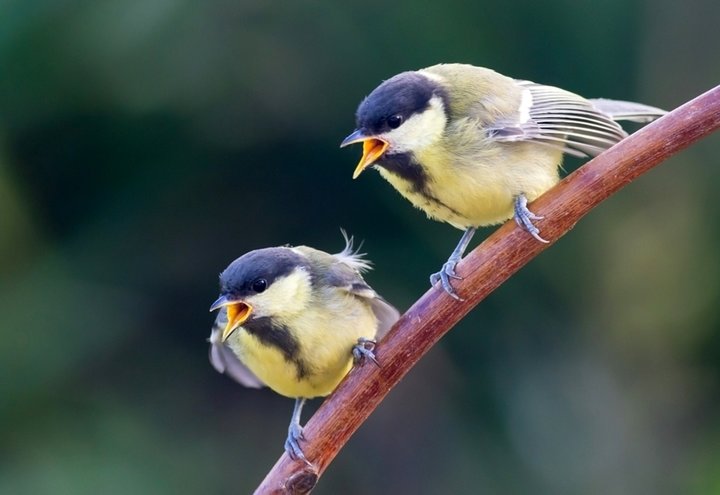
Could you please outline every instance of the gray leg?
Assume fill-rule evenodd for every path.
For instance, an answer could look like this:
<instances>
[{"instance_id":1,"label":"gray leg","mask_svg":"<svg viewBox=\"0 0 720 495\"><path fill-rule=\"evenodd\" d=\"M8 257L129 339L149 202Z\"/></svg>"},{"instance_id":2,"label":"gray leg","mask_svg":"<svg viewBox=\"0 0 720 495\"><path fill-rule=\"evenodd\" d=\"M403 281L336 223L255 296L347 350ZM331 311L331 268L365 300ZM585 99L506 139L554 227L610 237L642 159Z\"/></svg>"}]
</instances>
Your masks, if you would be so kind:
<instances>
[{"instance_id":1,"label":"gray leg","mask_svg":"<svg viewBox=\"0 0 720 495\"><path fill-rule=\"evenodd\" d=\"M430 282L433 287L439 280L444 290L452 297L457 300L463 300L457 294L450 283L450 279L462 279L455 272L455 267L461 259L476 230L474 227L468 227L464 233L459 242L447 261L439 272L435 273L430 276Z\"/></svg>"},{"instance_id":2,"label":"gray leg","mask_svg":"<svg viewBox=\"0 0 720 495\"><path fill-rule=\"evenodd\" d=\"M517 224L528 232L537 240L544 243L550 242L546 240L539 235L539 230L532 222L532 220L539 220L544 218L544 217L536 215L527 208L527 198L522 194L521 194L515 198L514 211L514 218Z\"/></svg>"},{"instance_id":3,"label":"gray leg","mask_svg":"<svg viewBox=\"0 0 720 495\"><path fill-rule=\"evenodd\" d=\"M299 444L299 440L304 440L303 428L300 424L301 411L306 401L304 398L296 398L290 424L288 430L288 435L284 447L289 456L293 459L300 459L307 462L304 454Z\"/></svg>"},{"instance_id":4,"label":"gray leg","mask_svg":"<svg viewBox=\"0 0 720 495\"><path fill-rule=\"evenodd\" d=\"M377 342L373 339L369 339L362 337L358 339L358 343L352 347L352 352L355 363L364 364L365 360L369 360L379 367L380 365L376 358L374 351Z\"/></svg>"}]
</instances>

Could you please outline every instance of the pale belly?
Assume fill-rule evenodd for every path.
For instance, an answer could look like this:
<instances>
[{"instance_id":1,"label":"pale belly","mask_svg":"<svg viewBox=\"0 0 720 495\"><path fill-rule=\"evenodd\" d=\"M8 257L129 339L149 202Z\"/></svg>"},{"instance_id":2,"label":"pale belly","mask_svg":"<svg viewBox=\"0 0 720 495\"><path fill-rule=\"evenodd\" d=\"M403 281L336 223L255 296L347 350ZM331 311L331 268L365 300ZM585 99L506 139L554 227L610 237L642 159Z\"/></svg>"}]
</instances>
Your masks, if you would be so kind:
<instances>
[{"instance_id":1,"label":"pale belly","mask_svg":"<svg viewBox=\"0 0 720 495\"><path fill-rule=\"evenodd\" d=\"M231 347L242 361L260 380L277 393L291 398L302 397L308 398L325 396L332 392L352 366L352 346L356 341L348 341L346 346L338 351L338 358L326 363L322 370L313 370L312 374L300 375L297 363L287 359L285 355L276 348L262 344L256 337L244 331L240 331L237 339L231 342Z\"/></svg>"},{"instance_id":2,"label":"pale belly","mask_svg":"<svg viewBox=\"0 0 720 495\"><path fill-rule=\"evenodd\" d=\"M353 364L352 349L360 337L374 338L376 331L377 321L368 307L355 303L350 305L339 315L320 320L310 317L296 321L294 328L299 341L299 349L296 356L290 358L276 347L267 345L241 327L228 340L229 345L238 357L260 380L277 393L292 398L300 397L309 398L329 395L351 369Z\"/></svg>"},{"instance_id":3,"label":"pale belly","mask_svg":"<svg viewBox=\"0 0 720 495\"><path fill-rule=\"evenodd\" d=\"M408 182L384 169L380 169L381 175L415 206L434 219L446 222L460 229L498 224L513 217L515 198L522 193L531 202L559 182L558 167L561 161L561 152L533 146L519 160L517 155L510 161L497 156L490 160L477 159L456 163L441 162L432 156L419 156L428 174L427 187L421 191L415 190Z\"/></svg>"}]
</instances>

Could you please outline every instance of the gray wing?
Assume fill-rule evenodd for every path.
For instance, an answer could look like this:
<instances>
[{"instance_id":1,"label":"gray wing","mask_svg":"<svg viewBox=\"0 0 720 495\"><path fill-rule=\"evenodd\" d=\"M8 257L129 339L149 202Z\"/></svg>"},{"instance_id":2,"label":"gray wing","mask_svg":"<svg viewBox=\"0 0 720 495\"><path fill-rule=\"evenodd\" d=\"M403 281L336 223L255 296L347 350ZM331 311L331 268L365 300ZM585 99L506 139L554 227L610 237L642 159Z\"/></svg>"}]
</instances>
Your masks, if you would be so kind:
<instances>
[{"instance_id":1,"label":"gray wing","mask_svg":"<svg viewBox=\"0 0 720 495\"><path fill-rule=\"evenodd\" d=\"M650 122L666 114L667 111L639 103L615 100L607 99L589 99L593 106L601 112L609 116L615 120L624 120L642 123Z\"/></svg>"},{"instance_id":2,"label":"gray wing","mask_svg":"<svg viewBox=\"0 0 720 495\"><path fill-rule=\"evenodd\" d=\"M330 285L343 289L354 295L367 300L378 321L376 340L380 340L400 317L399 311L386 301L366 283L362 277L361 271L369 269L369 263L362 259L364 255L352 251L352 238L346 238L346 247L342 252L332 255L335 262L330 265L327 281Z\"/></svg>"},{"instance_id":3,"label":"gray wing","mask_svg":"<svg viewBox=\"0 0 720 495\"><path fill-rule=\"evenodd\" d=\"M378 321L378 327L376 336L376 340L381 340L400 317L399 311L386 301L379 295L357 274L358 280L349 284L345 284L339 287L344 289L356 296L366 299Z\"/></svg>"},{"instance_id":4,"label":"gray wing","mask_svg":"<svg viewBox=\"0 0 720 495\"><path fill-rule=\"evenodd\" d=\"M219 373L228 375L236 381L247 387L254 388L262 388L265 384L259 379L240 361L229 347L220 341L221 332L227 323L226 310L222 307L213 325L210 338L208 340L210 344L209 358L212 365Z\"/></svg>"},{"instance_id":5,"label":"gray wing","mask_svg":"<svg viewBox=\"0 0 720 495\"><path fill-rule=\"evenodd\" d=\"M371 307L378 320L378 328L376 338L378 340L382 339L386 334L398 320L400 317L399 311L378 295L375 293L375 297L370 300Z\"/></svg>"},{"instance_id":6,"label":"gray wing","mask_svg":"<svg viewBox=\"0 0 720 495\"><path fill-rule=\"evenodd\" d=\"M666 113L659 109L635 103L610 100L589 100L559 88L537 84L527 81L516 81L522 92L522 102L517 114L508 119L499 120L489 130L489 137L500 142L532 141L559 149L568 154L581 157L596 155L623 139L627 134L615 120L632 120L640 122L648 122Z\"/></svg>"}]
</instances>

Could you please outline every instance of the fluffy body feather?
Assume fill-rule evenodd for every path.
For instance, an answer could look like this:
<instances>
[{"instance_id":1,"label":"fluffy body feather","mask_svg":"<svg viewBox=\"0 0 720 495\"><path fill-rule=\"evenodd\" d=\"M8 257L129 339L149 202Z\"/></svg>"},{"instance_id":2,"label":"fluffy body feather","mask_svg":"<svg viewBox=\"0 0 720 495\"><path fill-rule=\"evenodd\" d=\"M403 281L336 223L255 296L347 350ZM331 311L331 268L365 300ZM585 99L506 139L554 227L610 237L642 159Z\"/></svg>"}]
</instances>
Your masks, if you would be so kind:
<instances>
[{"instance_id":1,"label":"fluffy body feather","mask_svg":"<svg viewBox=\"0 0 720 495\"><path fill-rule=\"evenodd\" d=\"M382 337L399 317L398 312L365 283L360 273L370 266L359 254L353 252L350 239L342 252L332 255L306 246L271 248L255 251L236 260L221 276L222 292L226 294L240 294L237 298L252 307L252 315L234 331L223 344L219 336L227 321L227 308L221 308L211 335L211 361L217 370L229 374L244 386L266 385L281 395L296 398L310 398L328 395L349 371L353 362L352 350L360 338L374 339ZM257 278L268 280L267 288L259 294L243 290ZM271 282L272 268L280 264L288 264ZM259 269L249 270L247 263L253 263Z\"/></svg>"},{"instance_id":2,"label":"fluffy body feather","mask_svg":"<svg viewBox=\"0 0 720 495\"><path fill-rule=\"evenodd\" d=\"M354 360L370 359L377 364L373 351L375 340L381 338L400 316L397 310L380 297L363 279L361 273L370 268L370 263L352 249L352 240L343 233L347 244L341 252L333 255L306 246L269 248L252 251L235 260L220 276L220 296L210 308L219 312L210 335L210 361L217 371L227 374L243 385L250 387L268 386L279 394L296 399L284 448L292 458L305 459L300 443L304 437L300 419L303 406L307 399L330 394L352 367Z\"/></svg>"}]
</instances>

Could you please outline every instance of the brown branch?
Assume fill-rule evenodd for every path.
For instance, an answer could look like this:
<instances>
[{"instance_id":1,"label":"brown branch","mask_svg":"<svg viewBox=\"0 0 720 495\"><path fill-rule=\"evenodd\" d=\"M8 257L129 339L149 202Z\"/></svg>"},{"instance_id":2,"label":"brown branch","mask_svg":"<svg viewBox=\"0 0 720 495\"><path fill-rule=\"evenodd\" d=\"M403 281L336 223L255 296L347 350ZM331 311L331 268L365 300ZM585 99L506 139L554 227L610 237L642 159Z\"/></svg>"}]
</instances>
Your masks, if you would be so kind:
<instances>
[{"instance_id":1,"label":"brown branch","mask_svg":"<svg viewBox=\"0 0 720 495\"><path fill-rule=\"evenodd\" d=\"M436 288L428 291L407 311L378 347L378 356L382 367L366 366L353 370L337 389L321 406L305 427L306 442L302 447L312 465L293 461L284 453L254 493L259 494L293 494L308 493L338 452L389 391L432 346L476 305L518 270L549 246L538 242L512 222L508 222L490 236L458 265L458 273L465 278L453 284L465 301L457 302ZM538 223L544 237L553 243L570 230L578 220L605 199L664 160L720 127L720 85L635 133L583 166L532 204L532 211L547 218Z\"/></svg>"}]
</instances>

